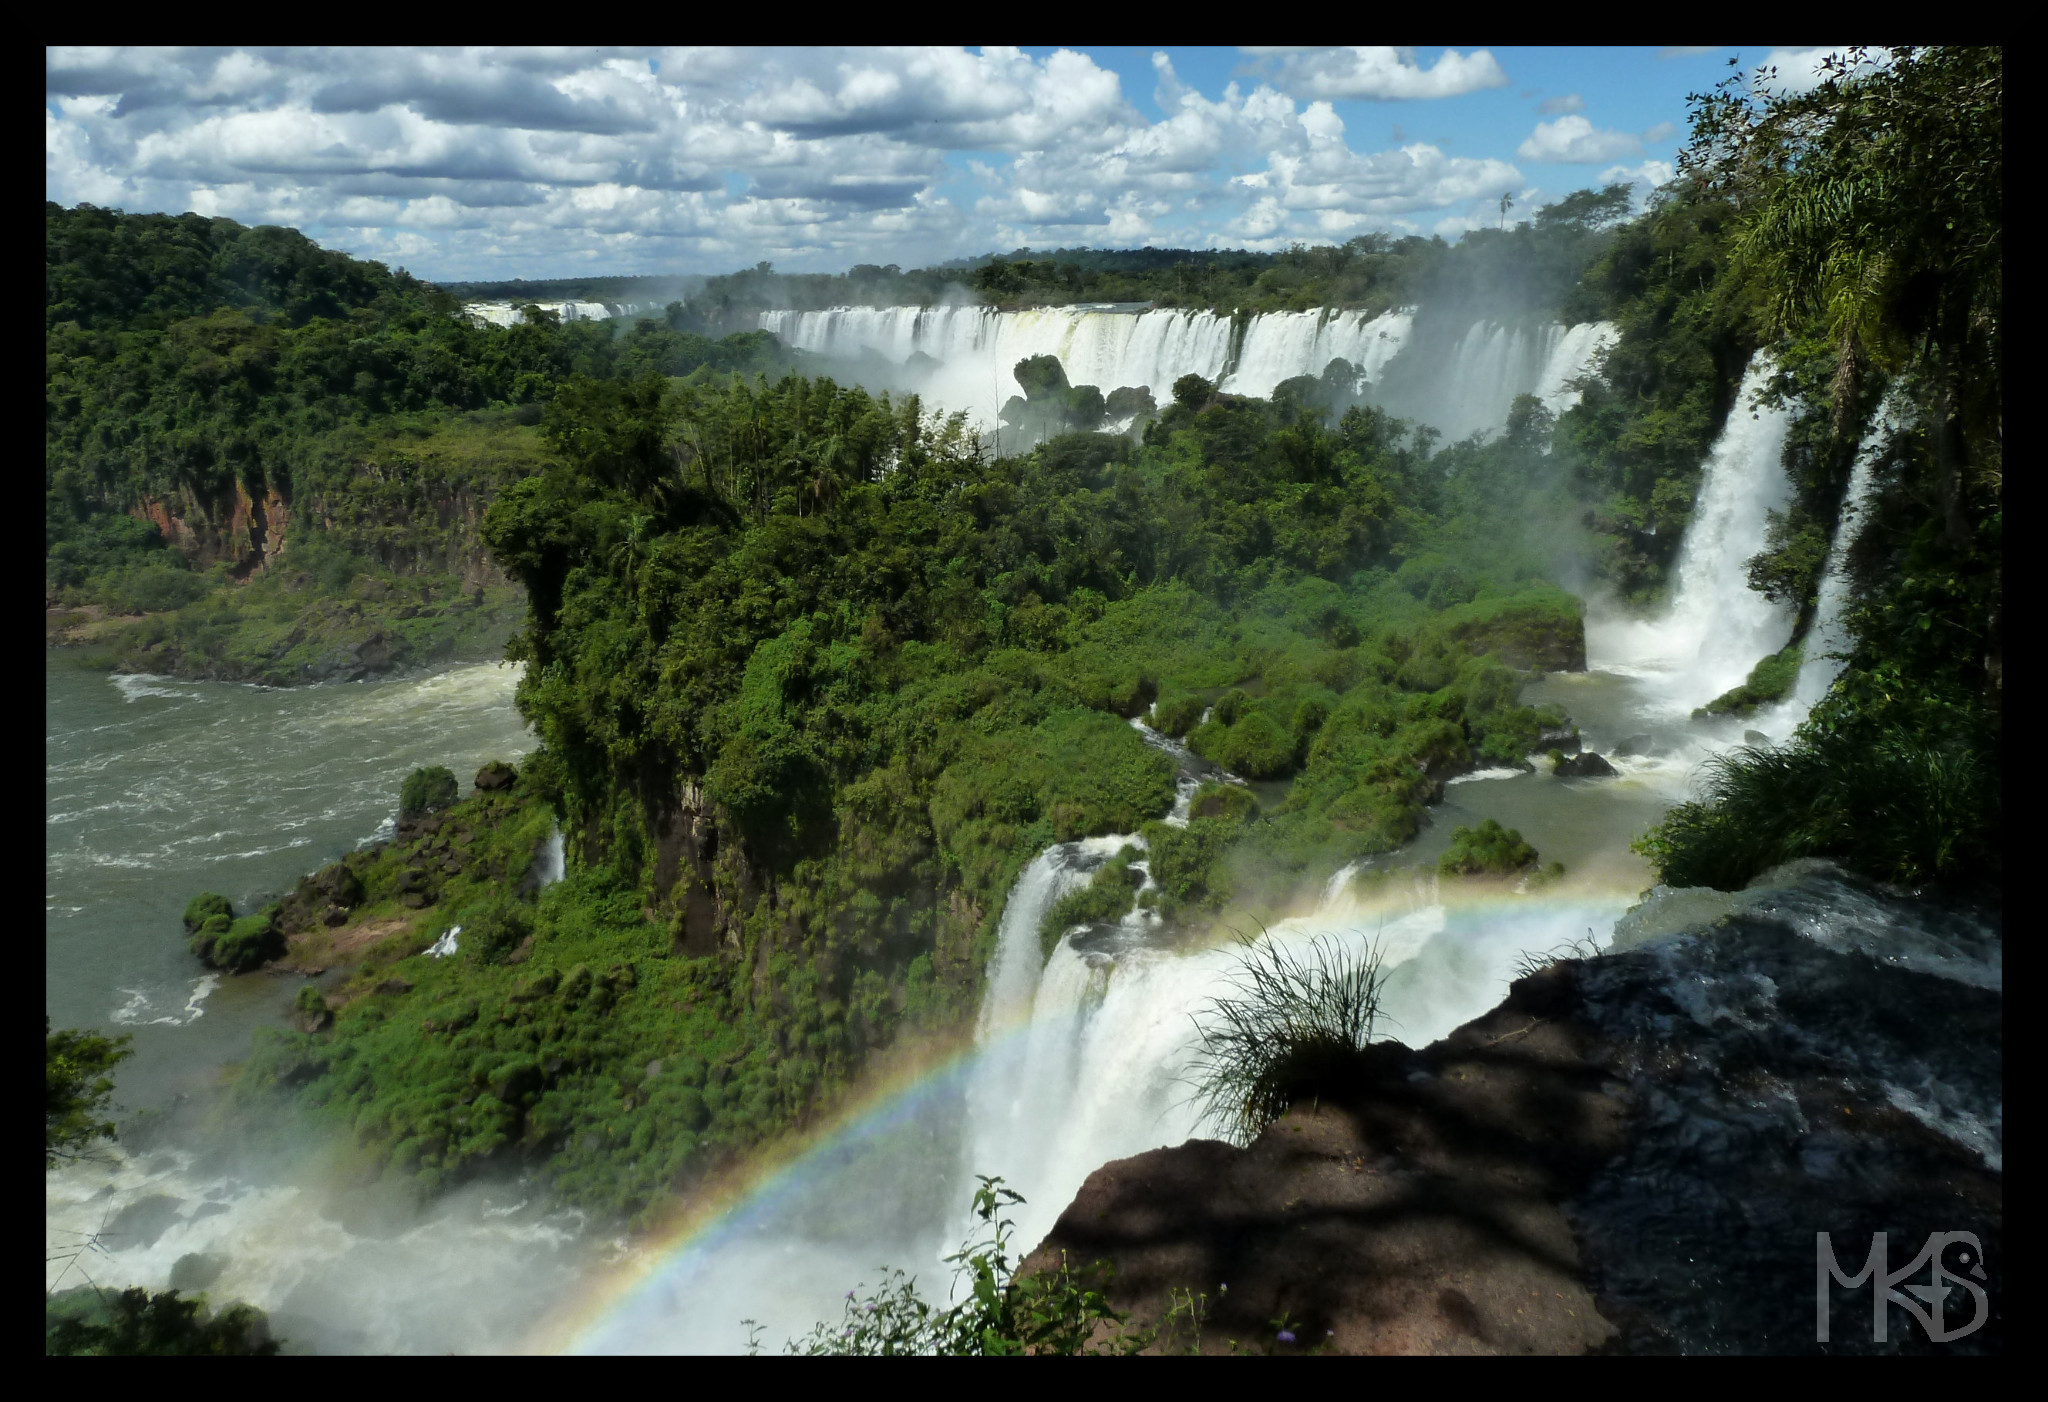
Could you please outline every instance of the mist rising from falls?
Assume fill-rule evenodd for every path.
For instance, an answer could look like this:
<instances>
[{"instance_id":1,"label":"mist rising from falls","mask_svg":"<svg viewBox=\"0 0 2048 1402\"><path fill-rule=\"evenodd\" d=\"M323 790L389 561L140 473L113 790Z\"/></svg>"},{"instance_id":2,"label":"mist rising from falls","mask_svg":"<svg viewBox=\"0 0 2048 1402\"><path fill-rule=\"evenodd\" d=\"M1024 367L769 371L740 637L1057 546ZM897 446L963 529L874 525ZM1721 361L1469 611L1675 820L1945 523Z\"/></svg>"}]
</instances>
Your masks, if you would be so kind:
<instances>
[{"instance_id":1,"label":"mist rising from falls","mask_svg":"<svg viewBox=\"0 0 2048 1402\"><path fill-rule=\"evenodd\" d=\"M1794 622L1793 611L1748 587L1745 561L1765 548L1769 512L1785 508L1790 490L1781 462L1793 409L1755 402L1777 368L1769 356L1761 352L1751 359L1724 428L1709 453L1678 563L1671 603L1661 618L1647 621L1588 618L1587 637L1589 664L1641 677L1647 702L1670 716L1683 716L1743 682L1757 662L1787 645Z\"/></svg>"},{"instance_id":2,"label":"mist rising from falls","mask_svg":"<svg viewBox=\"0 0 2048 1402\"><path fill-rule=\"evenodd\" d=\"M912 380L927 401L992 426L1008 399L1023 392L1012 371L1019 360L1047 353L1058 357L1072 385L1149 388L1160 405L1170 401L1175 380L1194 373L1229 392L1265 398L1286 378L1321 375L1334 359L1352 364L1362 392L1396 412L1426 422L1454 439L1502 425L1515 395L1535 392L1555 414L1577 401L1568 383L1592 370L1617 333L1606 323L1505 325L1479 321L1454 340L1439 335L1416 340L1417 315L1405 310L1372 317L1357 311L1269 312L1245 318L1240 336L1229 318L1205 311L1051 308L1008 313L974 305L762 312L759 324L796 349L849 361L878 357Z\"/></svg>"},{"instance_id":3,"label":"mist rising from falls","mask_svg":"<svg viewBox=\"0 0 2048 1402\"><path fill-rule=\"evenodd\" d=\"M1374 398L1392 413L1436 427L1449 443L1502 426L1517 395L1534 393L1554 415L1578 403L1579 392L1567 386L1592 371L1619 333L1610 323L1508 323L1481 321L1469 324L1446 346L1454 327L1440 322L1415 336L1408 352L1390 364Z\"/></svg>"}]
</instances>

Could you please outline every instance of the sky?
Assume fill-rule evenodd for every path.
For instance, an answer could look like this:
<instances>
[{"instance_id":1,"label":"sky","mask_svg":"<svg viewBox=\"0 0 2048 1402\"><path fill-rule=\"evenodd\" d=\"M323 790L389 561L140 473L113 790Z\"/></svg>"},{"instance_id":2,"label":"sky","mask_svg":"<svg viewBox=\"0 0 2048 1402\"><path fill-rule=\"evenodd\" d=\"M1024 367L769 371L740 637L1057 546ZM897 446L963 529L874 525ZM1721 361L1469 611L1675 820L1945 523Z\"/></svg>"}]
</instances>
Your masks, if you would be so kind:
<instances>
[{"instance_id":1,"label":"sky","mask_svg":"<svg viewBox=\"0 0 2048 1402\"><path fill-rule=\"evenodd\" d=\"M1809 86L1823 49L1700 46L1668 48L977 48L852 49L496 48L47 48L46 198L144 212L188 212L297 227L324 245L439 281L722 272L768 260L782 271L839 271L860 262L912 266L1020 247L1286 248L1380 231L1445 235L1520 218L1574 190L1626 180L1642 195L1672 176L1685 133L1687 95L1770 64L1781 87Z\"/></svg>"}]
</instances>

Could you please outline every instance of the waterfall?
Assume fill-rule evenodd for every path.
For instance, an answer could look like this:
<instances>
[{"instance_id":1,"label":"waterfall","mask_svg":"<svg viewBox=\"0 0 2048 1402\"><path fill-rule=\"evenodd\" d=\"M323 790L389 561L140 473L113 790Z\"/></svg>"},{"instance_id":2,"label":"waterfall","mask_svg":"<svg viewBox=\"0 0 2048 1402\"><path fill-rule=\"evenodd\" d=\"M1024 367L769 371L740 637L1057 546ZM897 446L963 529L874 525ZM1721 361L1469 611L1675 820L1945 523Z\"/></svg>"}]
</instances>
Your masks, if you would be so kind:
<instances>
[{"instance_id":1,"label":"waterfall","mask_svg":"<svg viewBox=\"0 0 2048 1402\"><path fill-rule=\"evenodd\" d=\"M1383 383L1400 385L1384 398L1390 410L1435 426L1452 439L1501 426L1516 395L1535 392L1556 413L1578 400L1568 384L1589 371L1617 334L1608 323L1517 325L1475 322L1447 346L1441 336L1418 343L1415 313L1404 310L1373 317L1357 311L1280 312L1250 316L1234 352L1231 320L1206 311L1158 310L1126 311L1073 307L1004 312L977 306L845 307L822 311L766 311L758 323L796 349L844 360L882 360L894 371L909 369L926 399L992 425L1009 397L1023 393L1012 372L1018 360L1047 353L1059 358L1071 384L1096 384L1105 394L1123 386L1146 387L1164 405L1180 377L1196 373L1229 392L1263 397L1288 378L1320 375L1335 358L1354 364L1367 394Z\"/></svg>"},{"instance_id":2,"label":"waterfall","mask_svg":"<svg viewBox=\"0 0 2048 1402\"><path fill-rule=\"evenodd\" d=\"M1371 319L1361 312L1312 312L1263 314L1250 319L1235 368L1219 387L1231 393L1267 398L1283 380L1302 375L1320 375L1332 360L1342 358L1357 367L1365 384L1375 381L1406 342L1414 317L1403 311Z\"/></svg>"},{"instance_id":3,"label":"waterfall","mask_svg":"<svg viewBox=\"0 0 2048 1402\"><path fill-rule=\"evenodd\" d=\"M606 303L570 300L566 301L544 301L533 303L545 311L557 313L564 323L589 320L606 320L620 314ZM463 312L474 320L490 325L508 327L523 321L523 303L499 302L482 302L464 305Z\"/></svg>"},{"instance_id":4,"label":"waterfall","mask_svg":"<svg viewBox=\"0 0 2048 1402\"><path fill-rule=\"evenodd\" d=\"M558 826L552 832L540 855L538 874L539 886L544 887L563 880L566 872L564 837Z\"/></svg>"},{"instance_id":5,"label":"waterfall","mask_svg":"<svg viewBox=\"0 0 2048 1402\"><path fill-rule=\"evenodd\" d=\"M1852 644L1841 619L1850 587L1846 559L1862 529L1861 516L1868 508L1876 465L1901 425L1901 410L1891 395L1886 396L1860 443L1837 522L1817 600L1815 616L1803 647L1801 667L1790 706L1796 708L1795 725L1825 695L1844 668L1844 656Z\"/></svg>"},{"instance_id":6,"label":"waterfall","mask_svg":"<svg viewBox=\"0 0 2048 1402\"><path fill-rule=\"evenodd\" d=\"M1683 715L1739 684L1758 661L1786 646L1794 620L1791 610L1748 588L1745 562L1765 547L1768 512L1785 507L1790 490L1781 463L1792 410L1755 403L1777 368L1768 355L1759 352L1749 364L1724 428L1710 451L1680 555L1672 600L1663 617L1652 621L1588 620L1588 658L1598 666L1642 676L1652 704L1671 715Z\"/></svg>"}]
</instances>

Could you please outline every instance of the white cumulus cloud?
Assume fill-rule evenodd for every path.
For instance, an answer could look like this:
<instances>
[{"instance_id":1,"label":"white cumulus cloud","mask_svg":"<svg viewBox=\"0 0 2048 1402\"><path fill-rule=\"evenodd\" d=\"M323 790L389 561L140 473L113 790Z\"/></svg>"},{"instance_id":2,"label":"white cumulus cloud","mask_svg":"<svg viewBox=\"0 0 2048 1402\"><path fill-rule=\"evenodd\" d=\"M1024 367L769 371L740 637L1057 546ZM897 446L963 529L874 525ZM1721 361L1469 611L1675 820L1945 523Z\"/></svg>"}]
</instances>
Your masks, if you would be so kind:
<instances>
[{"instance_id":1,"label":"white cumulus cloud","mask_svg":"<svg viewBox=\"0 0 2048 1402\"><path fill-rule=\"evenodd\" d=\"M1629 133L1597 129L1583 115L1571 114L1552 121L1539 123L1531 134L1517 149L1517 157L1533 162L1594 164L1622 159L1642 154L1642 137Z\"/></svg>"},{"instance_id":2,"label":"white cumulus cloud","mask_svg":"<svg viewBox=\"0 0 2048 1402\"><path fill-rule=\"evenodd\" d=\"M1447 49L1427 70L1421 66L1413 48L1386 46L1355 46L1308 50L1247 48L1250 53L1277 60L1276 86L1292 96L1313 99L1419 99L1446 98L1508 85L1509 78L1486 49L1463 54Z\"/></svg>"}]
</instances>

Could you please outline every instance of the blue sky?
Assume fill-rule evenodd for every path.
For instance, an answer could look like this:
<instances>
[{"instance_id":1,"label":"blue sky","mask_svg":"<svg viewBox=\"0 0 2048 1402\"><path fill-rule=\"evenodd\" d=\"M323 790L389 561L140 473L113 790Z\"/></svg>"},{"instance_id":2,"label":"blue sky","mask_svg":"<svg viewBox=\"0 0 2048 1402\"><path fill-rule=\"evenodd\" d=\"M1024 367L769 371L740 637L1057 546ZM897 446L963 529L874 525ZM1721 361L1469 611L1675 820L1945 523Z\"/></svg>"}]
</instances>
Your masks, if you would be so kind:
<instances>
[{"instance_id":1,"label":"blue sky","mask_svg":"<svg viewBox=\"0 0 2048 1402\"><path fill-rule=\"evenodd\" d=\"M787 270L837 271L858 262L917 264L1019 246L1274 247L1339 240L1373 230L1448 236L1497 221L1503 193L1519 218L1575 189L1621 180L1643 193L1673 174L1691 93L1769 61L1787 85L1803 84L1826 49L1747 48L927 49L46 49L46 195L53 200L297 225L325 245L443 279L724 271L766 259Z\"/></svg>"}]
</instances>

